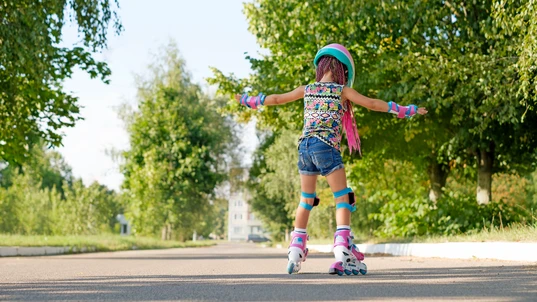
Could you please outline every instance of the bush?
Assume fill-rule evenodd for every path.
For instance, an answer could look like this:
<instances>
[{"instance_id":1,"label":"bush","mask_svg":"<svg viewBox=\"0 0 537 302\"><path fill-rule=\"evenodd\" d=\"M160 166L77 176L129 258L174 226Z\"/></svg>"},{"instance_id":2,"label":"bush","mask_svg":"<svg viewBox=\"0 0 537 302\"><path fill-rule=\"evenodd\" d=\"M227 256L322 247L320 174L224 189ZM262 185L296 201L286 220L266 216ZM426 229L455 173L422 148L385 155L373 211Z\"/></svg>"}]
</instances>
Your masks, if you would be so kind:
<instances>
[{"instance_id":1,"label":"bush","mask_svg":"<svg viewBox=\"0 0 537 302\"><path fill-rule=\"evenodd\" d=\"M63 190L65 197L63 198L56 188L42 188L42 184L28 174L18 174L13 177L13 184L6 189L0 187L0 233L9 234L34 235L82 235L97 234L112 231L117 223L115 217L121 210L121 206L115 193L96 183L88 187L84 186L81 181L77 181L71 186L64 182Z\"/></svg>"},{"instance_id":2,"label":"bush","mask_svg":"<svg viewBox=\"0 0 537 302\"><path fill-rule=\"evenodd\" d=\"M385 238L396 237L407 237L433 235L453 235L481 230L482 228L505 227L517 223L527 223L531 221L531 212L520 206L495 201L485 205L479 205L474 196L462 195L448 191L436 204L428 200L423 192L412 198L404 197L394 191L389 195L379 193L383 198L390 197L390 201L380 208L378 213L373 213L368 217L379 222L380 226L375 230L374 235Z\"/></svg>"},{"instance_id":3,"label":"bush","mask_svg":"<svg viewBox=\"0 0 537 302\"><path fill-rule=\"evenodd\" d=\"M430 218L434 205L425 198L423 192L413 198L405 197L394 191L383 191L375 194L369 198L371 200L380 199L388 201L380 208L378 213L369 214L370 219L377 221L379 225L373 233L375 236L387 238L392 237L409 237L426 235L430 233ZM377 203L380 201L373 201Z\"/></svg>"}]
</instances>

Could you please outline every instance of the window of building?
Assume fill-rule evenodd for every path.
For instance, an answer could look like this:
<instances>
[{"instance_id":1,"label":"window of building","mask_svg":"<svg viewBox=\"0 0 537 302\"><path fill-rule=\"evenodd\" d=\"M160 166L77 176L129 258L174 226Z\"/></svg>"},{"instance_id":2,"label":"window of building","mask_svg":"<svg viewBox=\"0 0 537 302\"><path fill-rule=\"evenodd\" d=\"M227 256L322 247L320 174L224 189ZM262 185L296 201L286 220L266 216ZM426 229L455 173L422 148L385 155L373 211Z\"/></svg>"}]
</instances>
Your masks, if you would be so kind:
<instances>
[{"instance_id":1,"label":"window of building","mask_svg":"<svg viewBox=\"0 0 537 302\"><path fill-rule=\"evenodd\" d=\"M242 232L242 227L234 227L234 233L237 234L243 233Z\"/></svg>"}]
</instances>

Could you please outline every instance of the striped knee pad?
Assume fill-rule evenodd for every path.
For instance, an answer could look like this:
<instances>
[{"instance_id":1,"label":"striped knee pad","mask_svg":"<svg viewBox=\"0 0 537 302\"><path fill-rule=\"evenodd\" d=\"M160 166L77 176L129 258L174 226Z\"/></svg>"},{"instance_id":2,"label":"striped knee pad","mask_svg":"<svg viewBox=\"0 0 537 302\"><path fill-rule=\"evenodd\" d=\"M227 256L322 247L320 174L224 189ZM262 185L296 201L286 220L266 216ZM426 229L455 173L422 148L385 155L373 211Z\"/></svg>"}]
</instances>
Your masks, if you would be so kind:
<instances>
[{"instance_id":1,"label":"striped knee pad","mask_svg":"<svg viewBox=\"0 0 537 302\"><path fill-rule=\"evenodd\" d=\"M350 212L354 212L356 210L355 203L355 198L354 193L351 188L348 187L344 189L333 193L334 197L334 198L338 198L348 194L349 198L349 202L348 203L342 202L336 204L336 210L343 208L347 208Z\"/></svg>"},{"instance_id":2,"label":"striped knee pad","mask_svg":"<svg viewBox=\"0 0 537 302\"><path fill-rule=\"evenodd\" d=\"M301 192L301 196L305 198L313 198L314 200L314 204L312 205L309 204L301 201L299 205L309 211L311 211L313 208L314 207L318 205L320 201L321 200L317 197L315 192L313 193L309 193Z\"/></svg>"}]
</instances>

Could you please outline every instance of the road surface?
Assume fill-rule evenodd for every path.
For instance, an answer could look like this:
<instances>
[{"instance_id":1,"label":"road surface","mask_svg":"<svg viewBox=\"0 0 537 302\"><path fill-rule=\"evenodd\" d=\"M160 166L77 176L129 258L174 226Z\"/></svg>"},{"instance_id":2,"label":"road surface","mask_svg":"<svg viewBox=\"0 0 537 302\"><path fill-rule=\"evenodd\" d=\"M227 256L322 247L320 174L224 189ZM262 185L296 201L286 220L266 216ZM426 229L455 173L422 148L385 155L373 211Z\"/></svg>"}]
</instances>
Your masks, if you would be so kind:
<instances>
[{"instance_id":1,"label":"road surface","mask_svg":"<svg viewBox=\"0 0 537 302\"><path fill-rule=\"evenodd\" d=\"M337 276L326 274L333 259L331 254L310 254L300 274L290 275L286 273L286 249L261 248L253 244L222 244L215 247L141 251L38 257L0 258L0 301L22 300L43 301L57 300L84 301L104 300L137 301L346 301L354 300L398 301L450 301L457 300L480 301L537 301L537 265L533 263L475 260L456 260L398 257L365 257L370 272L364 276Z\"/></svg>"}]
</instances>

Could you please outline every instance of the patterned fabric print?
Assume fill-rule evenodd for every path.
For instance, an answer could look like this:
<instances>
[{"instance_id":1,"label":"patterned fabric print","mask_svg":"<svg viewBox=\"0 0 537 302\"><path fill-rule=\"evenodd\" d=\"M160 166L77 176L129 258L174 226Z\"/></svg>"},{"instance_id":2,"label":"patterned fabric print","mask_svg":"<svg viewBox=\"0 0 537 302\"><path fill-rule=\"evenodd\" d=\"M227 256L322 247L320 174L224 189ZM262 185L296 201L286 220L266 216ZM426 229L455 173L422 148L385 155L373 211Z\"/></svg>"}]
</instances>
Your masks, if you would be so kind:
<instances>
[{"instance_id":1,"label":"patterned fabric print","mask_svg":"<svg viewBox=\"0 0 537 302\"><path fill-rule=\"evenodd\" d=\"M339 150L342 136L342 118L345 110L341 103L341 94L344 86L336 83L321 83L317 82L306 86L304 100L304 127L299 142L305 138L312 137L316 137L327 144Z\"/></svg>"}]
</instances>

